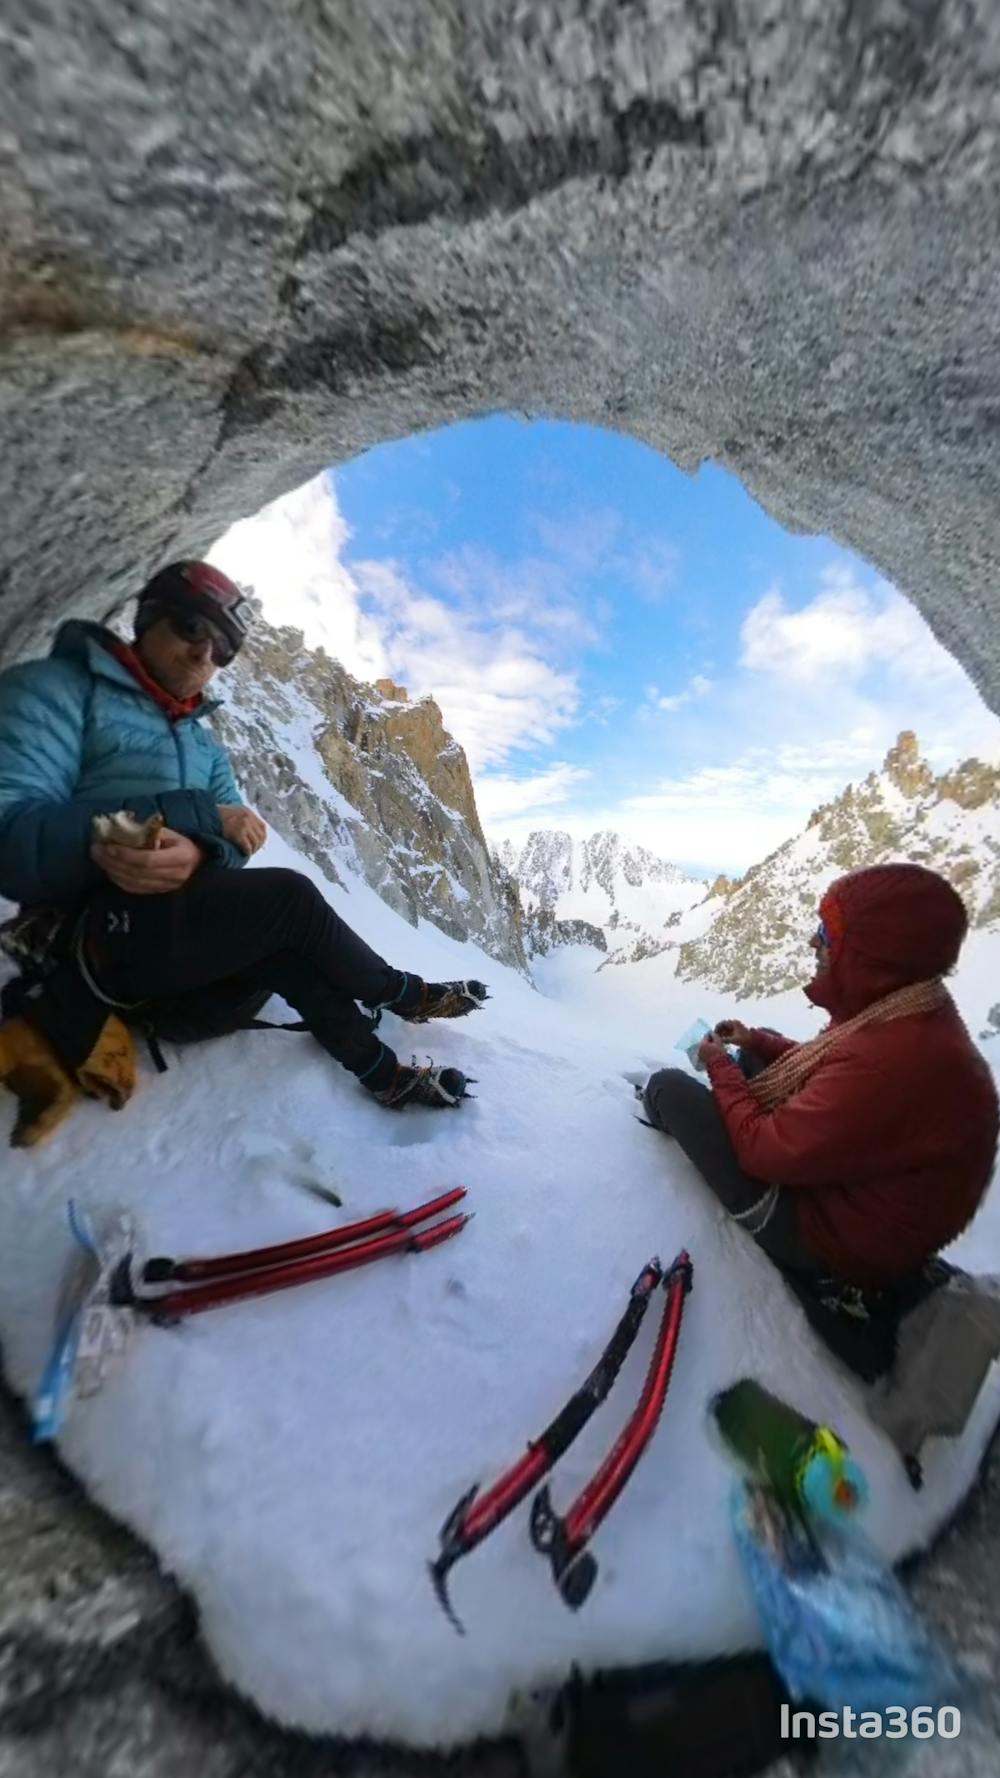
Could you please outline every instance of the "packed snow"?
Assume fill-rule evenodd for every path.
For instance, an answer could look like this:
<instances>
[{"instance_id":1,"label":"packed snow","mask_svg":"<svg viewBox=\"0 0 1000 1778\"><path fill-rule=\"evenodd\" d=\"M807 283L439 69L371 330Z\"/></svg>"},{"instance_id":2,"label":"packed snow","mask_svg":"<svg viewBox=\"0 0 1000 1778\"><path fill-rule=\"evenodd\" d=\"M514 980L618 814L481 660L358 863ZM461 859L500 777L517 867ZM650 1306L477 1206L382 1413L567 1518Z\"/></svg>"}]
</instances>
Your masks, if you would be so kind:
<instances>
[{"instance_id":1,"label":"packed snow","mask_svg":"<svg viewBox=\"0 0 1000 1778\"><path fill-rule=\"evenodd\" d=\"M414 931L357 880L337 890L273 836L259 862L304 868L344 916L393 961L431 977L481 975L493 988L488 1007L463 1022L411 1029L386 1016L384 1033L403 1055L428 1052L477 1076L476 1098L457 1111L384 1112L306 1036L255 1033L172 1053L165 1077L144 1066L140 1093L121 1115L87 1103L39 1154L9 1154L0 1209L0 1335L11 1383L30 1395L51 1345L57 1295L68 1251L66 1201L130 1207L149 1253L203 1254L295 1237L466 1184L475 1218L457 1240L434 1251L208 1314L177 1328L144 1327L99 1394L75 1403L60 1440L61 1454L96 1500L148 1541L199 1605L205 1635L224 1674L272 1717L307 1729L445 1745L503 1727L513 1695L581 1668L716 1654L760 1641L727 1523L728 1466L706 1427L706 1401L715 1390L748 1373L842 1431L871 1480L870 1531L891 1559L925 1543L967 1490L999 1408L994 1378L983 1392L963 1441L927 1447L925 1491L912 1494L894 1450L865 1420L861 1389L824 1354L764 1257L721 1213L672 1144L641 1124L628 1075L679 1059L671 1046L695 1013L714 1020L731 1009L706 990L674 981L672 954L595 974L593 950L558 951L539 965L537 990L469 945L457 945L427 923ZM631 1281L653 1252L667 1261L686 1245L696 1269L664 1420L625 1492L595 1540L599 1582L579 1614L568 1612L527 1536L527 1504L452 1573L452 1596L469 1632L460 1640L435 1603L426 1568L444 1518L472 1483L489 1483L545 1425L593 1363L621 1312ZM553 1475L553 1503L563 1510L608 1448L634 1405L656 1333L652 1312L609 1400ZM983 1025L1000 971L1000 937L976 934L956 989L973 1032ZM976 1270L1000 1270L1000 1214L995 1193L955 1253ZM737 1010L804 1036L817 1020L798 994ZM339 1192L344 1209L334 1212L303 1189L310 1180Z\"/></svg>"}]
</instances>

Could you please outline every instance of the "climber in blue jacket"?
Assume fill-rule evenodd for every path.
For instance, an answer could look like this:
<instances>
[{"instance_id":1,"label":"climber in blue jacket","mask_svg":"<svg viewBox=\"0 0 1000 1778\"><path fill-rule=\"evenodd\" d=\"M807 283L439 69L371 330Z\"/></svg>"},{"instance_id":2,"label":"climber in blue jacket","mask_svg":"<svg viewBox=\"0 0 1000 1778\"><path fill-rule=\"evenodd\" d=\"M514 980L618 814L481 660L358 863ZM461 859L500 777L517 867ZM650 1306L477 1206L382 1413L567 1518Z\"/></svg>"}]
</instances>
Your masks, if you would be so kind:
<instances>
[{"instance_id":1,"label":"climber in blue jacket","mask_svg":"<svg viewBox=\"0 0 1000 1778\"><path fill-rule=\"evenodd\" d=\"M248 635L249 603L240 588L216 567L187 560L158 571L139 594L132 644L97 624L72 621L61 626L48 659L24 662L0 674L0 894L26 909L58 910L64 915L49 972L16 1007L70 1069L79 1070L110 1012L129 1014L181 999L196 1026L200 1004L218 1029L219 1004L241 1005L275 991L293 1006L321 1044L386 1106L460 1104L467 1080L458 1068L405 1067L375 1034L378 1010L387 1007L410 1022L461 1015L482 1004L487 994L481 983L428 983L383 961L341 920L308 878L290 869L240 869L266 840L266 825L240 798L228 755L203 721L219 706L205 695L215 671L232 663ZM149 850L96 835L93 818L127 813L152 828ZM0 1043L0 1080L14 1075Z\"/></svg>"},{"instance_id":2,"label":"climber in blue jacket","mask_svg":"<svg viewBox=\"0 0 1000 1778\"><path fill-rule=\"evenodd\" d=\"M140 598L133 646L96 624L70 620L60 628L48 658L21 663L0 675L0 893L22 906L69 903L124 870L131 890L181 888L206 859L229 868L239 868L267 837L263 822L242 804L227 754L203 723L220 705L203 694L216 669L233 661L244 639L246 602L233 582L205 564L186 564L191 580L170 568L149 583ZM159 814L165 823L156 851L118 858L93 847L92 816L130 810L140 820Z\"/></svg>"}]
</instances>

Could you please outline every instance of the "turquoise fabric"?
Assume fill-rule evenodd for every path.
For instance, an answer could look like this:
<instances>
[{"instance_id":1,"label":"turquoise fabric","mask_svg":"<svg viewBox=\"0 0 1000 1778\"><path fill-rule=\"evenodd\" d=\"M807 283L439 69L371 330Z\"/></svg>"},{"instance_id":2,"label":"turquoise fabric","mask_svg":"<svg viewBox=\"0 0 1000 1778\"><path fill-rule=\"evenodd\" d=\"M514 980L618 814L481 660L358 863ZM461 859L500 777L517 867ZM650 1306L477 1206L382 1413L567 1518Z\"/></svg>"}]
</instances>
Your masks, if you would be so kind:
<instances>
[{"instance_id":1,"label":"turquoise fabric","mask_svg":"<svg viewBox=\"0 0 1000 1778\"><path fill-rule=\"evenodd\" d=\"M104 880L89 856L91 816L128 808L140 818L159 812L169 827L203 843L212 862L235 869L245 863L244 853L224 838L217 806L242 802L226 752L200 720L219 705L204 701L197 715L172 720L102 644L106 633L96 625L71 620L60 628L48 658L16 665L0 675L0 894L22 905L69 902Z\"/></svg>"}]
</instances>

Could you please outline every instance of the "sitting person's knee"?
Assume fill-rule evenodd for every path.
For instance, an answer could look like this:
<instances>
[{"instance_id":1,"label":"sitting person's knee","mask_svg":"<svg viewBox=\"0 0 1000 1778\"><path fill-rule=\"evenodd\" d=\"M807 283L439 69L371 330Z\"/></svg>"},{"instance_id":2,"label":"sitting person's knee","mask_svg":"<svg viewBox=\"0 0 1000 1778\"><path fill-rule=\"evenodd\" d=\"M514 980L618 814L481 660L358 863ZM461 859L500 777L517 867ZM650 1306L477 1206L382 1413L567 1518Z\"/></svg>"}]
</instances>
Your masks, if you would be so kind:
<instances>
[{"instance_id":1,"label":"sitting person's knee","mask_svg":"<svg viewBox=\"0 0 1000 1778\"><path fill-rule=\"evenodd\" d=\"M299 902L303 906L312 904L323 899L321 893L307 876L300 872L288 867L277 867L253 873L262 876L267 875L273 888L279 891L285 899Z\"/></svg>"},{"instance_id":2,"label":"sitting person's knee","mask_svg":"<svg viewBox=\"0 0 1000 1778\"><path fill-rule=\"evenodd\" d=\"M690 1090L691 1078L683 1069L665 1068L654 1073L647 1082L643 1095L643 1103L650 1121L669 1134L671 1108L683 1094Z\"/></svg>"}]
</instances>

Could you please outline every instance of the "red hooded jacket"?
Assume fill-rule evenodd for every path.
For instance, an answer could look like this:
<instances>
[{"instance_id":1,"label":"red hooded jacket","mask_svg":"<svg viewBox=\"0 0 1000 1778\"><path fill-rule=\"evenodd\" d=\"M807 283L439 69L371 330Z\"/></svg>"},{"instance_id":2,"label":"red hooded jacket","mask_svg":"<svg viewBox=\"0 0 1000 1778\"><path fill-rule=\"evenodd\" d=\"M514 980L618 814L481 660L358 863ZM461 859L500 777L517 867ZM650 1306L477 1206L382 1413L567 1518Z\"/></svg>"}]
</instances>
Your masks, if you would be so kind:
<instances>
[{"instance_id":1,"label":"red hooded jacket","mask_svg":"<svg viewBox=\"0 0 1000 1778\"><path fill-rule=\"evenodd\" d=\"M837 1276L875 1288L912 1270L955 1238L974 1216L988 1185L996 1159L1000 1114L993 1076L953 1006L866 1026L833 1048L794 1095L771 1112L762 1111L737 1066L726 1057L713 1058L707 1071L742 1169L754 1178L795 1190L802 1239ZM897 988L947 972L957 960L968 922L962 900L940 875L917 865L893 864L855 872L833 883L819 909L831 936L830 964L804 990L840 1024ZM793 1046L791 1040L754 1031L753 1050L770 1062Z\"/></svg>"}]
</instances>

